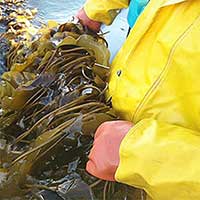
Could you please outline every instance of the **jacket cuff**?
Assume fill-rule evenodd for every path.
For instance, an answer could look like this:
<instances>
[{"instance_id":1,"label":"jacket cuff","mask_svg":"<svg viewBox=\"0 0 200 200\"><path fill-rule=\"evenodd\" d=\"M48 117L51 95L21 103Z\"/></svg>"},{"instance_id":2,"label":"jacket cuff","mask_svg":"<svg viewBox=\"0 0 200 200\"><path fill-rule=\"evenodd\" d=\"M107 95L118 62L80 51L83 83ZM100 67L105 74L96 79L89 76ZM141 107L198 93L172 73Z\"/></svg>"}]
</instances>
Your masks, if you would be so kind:
<instances>
[{"instance_id":1,"label":"jacket cuff","mask_svg":"<svg viewBox=\"0 0 200 200\"><path fill-rule=\"evenodd\" d=\"M84 9L87 16L92 20L103 23L103 24L108 25L112 24L113 20L114 20L118 13L118 11L116 10L111 10L105 11L105 8L103 8L99 7L98 9L92 5L86 1L85 6L84 4Z\"/></svg>"},{"instance_id":2,"label":"jacket cuff","mask_svg":"<svg viewBox=\"0 0 200 200\"><path fill-rule=\"evenodd\" d=\"M133 174L133 169L136 167L136 162L132 162L139 159L141 159L137 157L137 151L133 151L134 147L137 149L137 144L138 139L141 135L139 133L139 135L136 133L141 132L142 129L146 129L149 125L149 121L147 120L145 120L138 123L132 127L122 141L120 147L120 152L119 150L120 157L120 161L119 165L115 174L115 179L116 181L125 183L132 186L142 188L144 189L144 186L146 186L146 182L141 181L139 181L143 179L136 173L134 173L137 176L130 178L130 176L128 176ZM139 144L138 144L139 147L141 145ZM131 160L130 158L131 156ZM126 168L126 172L125 170Z\"/></svg>"}]
</instances>

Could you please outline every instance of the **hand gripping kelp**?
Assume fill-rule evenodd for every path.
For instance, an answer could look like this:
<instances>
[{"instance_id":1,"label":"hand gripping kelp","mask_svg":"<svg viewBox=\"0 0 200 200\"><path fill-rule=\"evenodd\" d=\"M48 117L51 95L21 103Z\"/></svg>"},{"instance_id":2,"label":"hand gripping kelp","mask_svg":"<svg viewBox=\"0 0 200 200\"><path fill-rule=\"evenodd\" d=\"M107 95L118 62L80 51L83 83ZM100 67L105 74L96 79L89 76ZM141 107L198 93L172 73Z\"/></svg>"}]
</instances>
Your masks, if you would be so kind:
<instances>
[{"instance_id":1,"label":"hand gripping kelp","mask_svg":"<svg viewBox=\"0 0 200 200\"><path fill-rule=\"evenodd\" d=\"M7 25L7 31L1 37L2 41L6 39L10 45L6 55L6 71L1 75L0 91L0 199L13 199L17 197L21 199L41 199L44 191L56 192L62 199L126 199L131 194L127 186L101 181L89 175L85 170L88 154L93 142L93 136L97 128L102 122L117 119L109 103L105 101L105 94L107 87L109 53L106 41L99 35L90 32L79 24L68 23L60 25L52 21L38 29L33 26L31 22L36 11L27 9L24 5L24 1L0 1L1 8L1 21Z\"/></svg>"}]
</instances>

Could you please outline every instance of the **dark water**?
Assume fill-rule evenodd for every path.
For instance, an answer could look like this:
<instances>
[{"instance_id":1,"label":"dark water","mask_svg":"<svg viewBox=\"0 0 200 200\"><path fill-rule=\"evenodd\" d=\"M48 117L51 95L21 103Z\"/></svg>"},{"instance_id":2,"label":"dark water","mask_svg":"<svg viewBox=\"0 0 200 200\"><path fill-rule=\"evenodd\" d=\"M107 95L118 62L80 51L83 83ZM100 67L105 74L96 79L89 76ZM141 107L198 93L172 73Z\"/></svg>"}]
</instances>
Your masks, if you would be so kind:
<instances>
[{"instance_id":1,"label":"dark water","mask_svg":"<svg viewBox=\"0 0 200 200\"><path fill-rule=\"evenodd\" d=\"M5 53L8 47L6 42L3 38L0 42L0 76L5 70ZM4 31L5 33L5 28L6 28L5 26L0 24L0 36Z\"/></svg>"}]
</instances>

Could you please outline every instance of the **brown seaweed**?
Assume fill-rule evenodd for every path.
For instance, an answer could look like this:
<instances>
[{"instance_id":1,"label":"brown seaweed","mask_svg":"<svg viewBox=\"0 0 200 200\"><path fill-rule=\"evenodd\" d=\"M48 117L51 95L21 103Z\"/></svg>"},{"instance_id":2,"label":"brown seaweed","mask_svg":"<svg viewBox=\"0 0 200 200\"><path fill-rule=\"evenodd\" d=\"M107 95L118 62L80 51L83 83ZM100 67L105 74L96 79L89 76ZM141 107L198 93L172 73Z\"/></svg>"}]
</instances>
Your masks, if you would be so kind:
<instances>
[{"instance_id":1,"label":"brown seaweed","mask_svg":"<svg viewBox=\"0 0 200 200\"><path fill-rule=\"evenodd\" d=\"M96 46L79 45L80 37L76 37L78 33L87 37L83 30L73 25L72 32L76 34L74 39L67 28L68 33L58 40L54 35L50 36L50 29L48 32L48 26L45 30L46 35L42 34L36 41L29 41L28 45L18 45L15 49L11 48L7 57L7 66L10 71L3 74L1 78L0 91L2 115L0 117L1 130L3 134L6 133L14 138L11 147L10 159L5 163L1 160L2 166L6 166L6 180L0 191L0 196L9 197L19 195L26 195L31 187L37 187L37 189L44 189L47 185L40 185L41 178L46 174L48 170L53 171L60 169L66 168L65 176L69 173L71 163L78 162L74 168L73 173L79 169L84 170L84 166L87 159L87 154L92 144L92 137L97 127L104 121L111 120L116 117L110 107L106 105L104 98L104 93L107 86L106 82L109 69L101 78L93 69L97 60L98 54L100 55L102 50L92 50ZM109 59L109 51L105 48L99 64L106 64L102 61ZM27 180L30 175L37 180L36 182ZM59 153L66 157L64 161L59 158ZM5 192L12 186L13 189L12 193ZM98 47L98 37L96 36L94 42ZM48 182L48 187L51 188L51 184ZM52 176L50 172L48 179ZM60 27L58 27L58 32L60 31ZM91 40L92 37L87 36ZM101 46L105 44L100 43Z\"/></svg>"}]
</instances>

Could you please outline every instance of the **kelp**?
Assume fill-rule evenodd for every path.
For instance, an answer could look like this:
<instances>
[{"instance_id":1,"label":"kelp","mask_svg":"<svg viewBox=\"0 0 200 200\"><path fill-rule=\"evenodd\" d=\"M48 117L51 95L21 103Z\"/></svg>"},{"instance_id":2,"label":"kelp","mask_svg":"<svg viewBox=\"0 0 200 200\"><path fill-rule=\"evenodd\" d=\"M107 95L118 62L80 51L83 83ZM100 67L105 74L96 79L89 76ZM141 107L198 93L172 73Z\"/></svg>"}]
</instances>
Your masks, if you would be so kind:
<instances>
[{"instance_id":1,"label":"kelp","mask_svg":"<svg viewBox=\"0 0 200 200\"><path fill-rule=\"evenodd\" d=\"M111 107L110 102L106 102L105 95L109 73L108 61L110 56L106 41L100 36L88 30L80 24L68 23L60 25L52 21L37 30L31 23L34 11L27 10L23 13L20 9L24 7L24 1L0 0L0 4L5 6L1 20L7 23L8 30L2 37L11 44L7 54L6 64L7 70L0 79L0 199L11 199L15 197L22 199L44 199L49 195L54 199L132 199L133 195L137 199L143 198L143 193L121 184L102 181L88 174L85 170L88 155L93 143L93 137L97 128L101 123L118 118Z\"/></svg>"}]
</instances>

